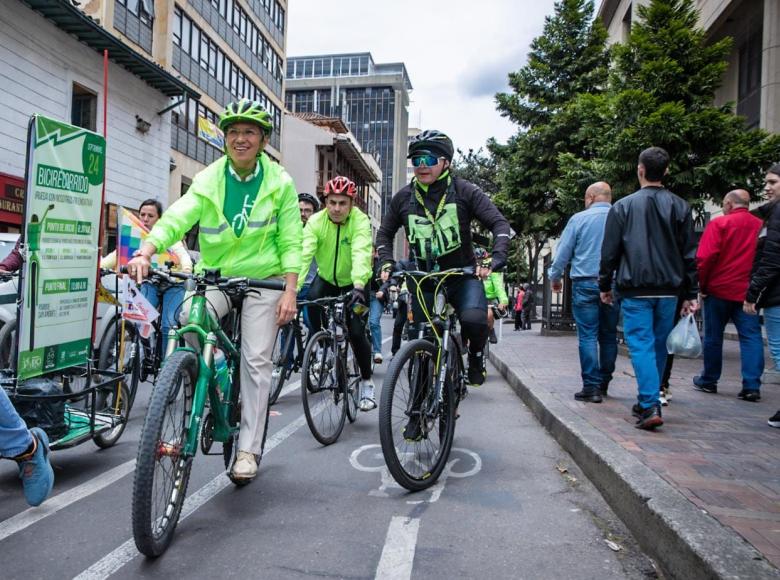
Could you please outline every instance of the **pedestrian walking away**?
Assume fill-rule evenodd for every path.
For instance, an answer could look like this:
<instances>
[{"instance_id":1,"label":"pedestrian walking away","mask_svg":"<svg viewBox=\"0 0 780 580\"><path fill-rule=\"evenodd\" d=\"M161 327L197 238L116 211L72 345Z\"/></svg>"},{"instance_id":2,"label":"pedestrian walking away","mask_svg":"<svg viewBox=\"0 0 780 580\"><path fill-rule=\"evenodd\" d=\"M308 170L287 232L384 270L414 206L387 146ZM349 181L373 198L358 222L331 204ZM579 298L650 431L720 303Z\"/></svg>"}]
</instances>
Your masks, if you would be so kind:
<instances>
[{"instance_id":1,"label":"pedestrian walking away","mask_svg":"<svg viewBox=\"0 0 780 580\"><path fill-rule=\"evenodd\" d=\"M685 201L663 187L663 178L668 172L670 157L661 147L650 147L640 153L637 173L641 189L615 203L609 211L602 245L599 284L601 300L608 304L614 303L613 283L621 299L624 335L629 349L638 387L638 399L632 410L637 419L637 428L653 429L663 424L659 393L660 380L666 361L666 340L672 328L678 295L685 293L682 311L687 315L698 308L698 287L695 256L695 243L691 208Z\"/></svg>"},{"instance_id":2,"label":"pedestrian walking away","mask_svg":"<svg viewBox=\"0 0 780 580\"><path fill-rule=\"evenodd\" d=\"M524 295L524 291L523 286L519 287L515 298L514 307L514 331L522 330L522 307Z\"/></svg>"},{"instance_id":3,"label":"pedestrian walking away","mask_svg":"<svg viewBox=\"0 0 780 580\"><path fill-rule=\"evenodd\" d=\"M742 400L754 402L760 400L761 375L764 367L764 347L758 315L744 313L743 308L756 249L756 240L763 223L759 218L750 214L748 210L751 195L746 190L739 189L730 192L723 198L723 215L711 221L704 230L697 252L697 261L704 319L703 368L701 374L693 378L694 388L705 393L716 394L722 370L723 335L727 322L733 322L739 335L742 378L742 388L737 396Z\"/></svg>"},{"instance_id":4,"label":"pedestrian walking away","mask_svg":"<svg viewBox=\"0 0 780 580\"><path fill-rule=\"evenodd\" d=\"M611 187L605 182L597 182L587 188L584 201L585 210L574 215L567 224L557 247L557 253L548 273L554 292L562 291L562 276L567 265L571 262L571 273L573 298L572 305L578 335L582 388L574 396L577 400L594 403L602 403L602 396L607 394L609 384L613 376L617 354L617 325L620 307L615 299L611 304L603 303L600 298L598 279L601 250L607 216L611 207Z\"/></svg>"}]
</instances>

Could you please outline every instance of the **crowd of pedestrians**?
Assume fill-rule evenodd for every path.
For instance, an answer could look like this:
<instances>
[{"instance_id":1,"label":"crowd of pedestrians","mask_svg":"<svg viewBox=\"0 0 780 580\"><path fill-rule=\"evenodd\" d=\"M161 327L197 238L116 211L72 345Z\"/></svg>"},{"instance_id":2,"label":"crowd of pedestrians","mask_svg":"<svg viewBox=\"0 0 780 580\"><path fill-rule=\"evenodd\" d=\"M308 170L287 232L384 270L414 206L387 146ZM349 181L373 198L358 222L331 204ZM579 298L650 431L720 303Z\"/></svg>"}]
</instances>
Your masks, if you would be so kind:
<instances>
[{"instance_id":1,"label":"crowd of pedestrians","mask_svg":"<svg viewBox=\"0 0 780 580\"><path fill-rule=\"evenodd\" d=\"M619 316L637 382L638 398L632 409L637 428L651 430L663 425L662 408L671 396L667 391L672 358L667 351L667 338L679 318L703 308L704 333L702 371L692 379L692 388L706 394L716 394L723 364L722 353L725 327L730 321L736 328L740 344L742 383L737 399L748 402L761 401L761 384L780 384L780 180L780 164L770 167L765 178L766 203L750 212L750 193L742 188L731 191L723 197L723 214L708 223L697 246L691 207L662 185L669 170L670 155L660 147L650 147L640 153L637 170L640 189L612 204L610 186L603 182L594 183L585 191L585 209L571 217L563 233L549 272L553 291L561 291L565 268L571 265L572 308L578 334L582 387L574 396L576 400L599 404L607 394L615 367ZM773 365L765 370L764 345L759 314L762 314ZM522 315L525 296L519 291L515 301L516 327L525 325ZM780 427L780 410L767 421L771 427Z\"/></svg>"}]
</instances>

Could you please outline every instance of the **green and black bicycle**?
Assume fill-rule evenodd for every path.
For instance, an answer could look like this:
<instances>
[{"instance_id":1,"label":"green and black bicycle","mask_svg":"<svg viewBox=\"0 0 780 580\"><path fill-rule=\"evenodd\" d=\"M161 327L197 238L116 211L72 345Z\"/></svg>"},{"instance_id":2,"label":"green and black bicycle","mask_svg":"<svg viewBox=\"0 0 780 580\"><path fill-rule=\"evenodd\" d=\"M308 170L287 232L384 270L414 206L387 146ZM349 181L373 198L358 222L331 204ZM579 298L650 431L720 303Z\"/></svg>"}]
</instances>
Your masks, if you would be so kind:
<instances>
[{"instance_id":1,"label":"green and black bicycle","mask_svg":"<svg viewBox=\"0 0 780 580\"><path fill-rule=\"evenodd\" d=\"M446 466L452 445L459 401L467 394L463 361L463 349L457 329L457 320L453 307L448 303L445 281L456 276L473 275L472 268L456 268L438 272L402 271L396 275L405 277L409 288L414 293L426 320L418 325L419 338L406 343L392 360L384 380L379 410L379 424L381 447L389 472L400 485L412 491L424 490L434 484Z\"/></svg>"},{"instance_id":2,"label":"green and black bicycle","mask_svg":"<svg viewBox=\"0 0 780 580\"><path fill-rule=\"evenodd\" d=\"M141 553L154 558L163 553L171 541L181 513L193 460L200 446L207 454L214 442L221 442L225 467L229 468L236 454L240 420L240 322L243 297L260 289L284 290L284 281L274 279L221 278L219 270L209 270L202 274L169 273L169 276L185 280L185 288L192 293L188 321L183 327L169 332L164 362L151 396L139 443L132 502L132 520L135 543ZM207 309L207 288L214 288L224 293L233 301L234 307L223 324ZM200 345L200 350L187 346L179 346L180 338L187 334L195 335ZM204 418L207 399L209 408L208 415ZM243 480L232 480L237 485L243 484Z\"/></svg>"}]
</instances>

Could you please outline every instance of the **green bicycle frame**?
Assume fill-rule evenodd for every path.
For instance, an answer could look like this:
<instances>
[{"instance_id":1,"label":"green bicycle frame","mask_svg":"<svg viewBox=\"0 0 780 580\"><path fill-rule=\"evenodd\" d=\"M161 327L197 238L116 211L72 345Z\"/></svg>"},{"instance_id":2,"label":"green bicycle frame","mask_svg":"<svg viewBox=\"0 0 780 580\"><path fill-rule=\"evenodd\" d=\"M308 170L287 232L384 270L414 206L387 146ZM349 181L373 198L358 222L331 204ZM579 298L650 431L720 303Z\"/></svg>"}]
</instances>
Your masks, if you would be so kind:
<instances>
[{"instance_id":1,"label":"green bicycle frame","mask_svg":"<svg viewBox=\"0 0 780 580\"><path fill-rule=\"evenodd\" d=\"M211 413L215 419L213 441L226 442L239 427L230 425L233 408L232 379L225 392L218 387L213 366L213 352L216 345L223 349L227 359L233 363L234 372L239 372L240 364L240 352L222 329L218 321L206 308L207 301L205 296L197 292L192 298L187 324L178 330L170 330L165 359L175 351L186 351L195 353L198 358L198 374L194 390L192 408L183 453L185 457L194 457L197 450L206 398L208 396ZM190 347L177 347L180 338L189 332L197 336L201 349L200 354Z\"/></svg>"}]
</instances>

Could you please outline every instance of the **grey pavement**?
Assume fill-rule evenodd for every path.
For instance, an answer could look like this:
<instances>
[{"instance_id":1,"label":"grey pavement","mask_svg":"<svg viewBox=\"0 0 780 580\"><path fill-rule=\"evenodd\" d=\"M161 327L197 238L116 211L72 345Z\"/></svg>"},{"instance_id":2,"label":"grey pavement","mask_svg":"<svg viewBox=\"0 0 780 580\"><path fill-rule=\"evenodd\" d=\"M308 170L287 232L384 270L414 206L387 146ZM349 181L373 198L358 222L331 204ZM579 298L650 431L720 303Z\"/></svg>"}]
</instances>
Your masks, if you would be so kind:
<instances>
[{"instance_id":1,"label":"grey pavement","mask_svg":"<svg viewBox=\"0 0 780 580\"><path fill-rule=\"evenodd\" d=\"M3 580L17 579L90 577L211 578L217 577L288 578L648 578L656 575L652 562L644 556L630 533L566 452L554 441L494 368L487 383L463 402L448 474L437 489L411 494L395 485L386 473L379 447L376 411L361 414L355 425L347 425L337 444L322 448L301 423L302 410L298 388L283 396L273 408L269 432L280 441L263 460L259 479L242 489L227 486L181 521L170 549L157 560L147 560L133 552L130 524L132 473L5 537L4 526L25 509L13 464L0 461L0 552ZM71 489L97 481L110 469L133 459L150 386L144 384L126 432L115 448L99 451L90 443L51 455L58 479L49 506ZM187 495L194 496L222 472L221 457L197 457ZM376 382L380 386L387 362L377 368ZM389 317L382 324L389 331Z\"/></svg>"},{"instance_id":2,"label":"grey pavement","mask_svg":"<svg viewBox=\"0 0 780 580\"><path fill-rule=\"evenodd\" d=\"M576 335L541 336L538 330L515 332L505 325L502 343L491 348L490 358L546 428L572 456L633 533L646 553L655 558L666 575L677 578L780 578L780 538L780 432L767 426L766 419L780 407L780 385L764 385L761 403L746 403L735 398L740 388L738 342L724 341L724 373L716 396L693 391L690 378L700 370L701 360L676 359L671 381L673 400L664 410L665 425L655 433L636 430L629 409L636 400L636 386L629 358L619 355L615 378L603 404L580 403L572 398L581 385Z\"/></svg>"}]
</instances>

